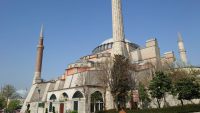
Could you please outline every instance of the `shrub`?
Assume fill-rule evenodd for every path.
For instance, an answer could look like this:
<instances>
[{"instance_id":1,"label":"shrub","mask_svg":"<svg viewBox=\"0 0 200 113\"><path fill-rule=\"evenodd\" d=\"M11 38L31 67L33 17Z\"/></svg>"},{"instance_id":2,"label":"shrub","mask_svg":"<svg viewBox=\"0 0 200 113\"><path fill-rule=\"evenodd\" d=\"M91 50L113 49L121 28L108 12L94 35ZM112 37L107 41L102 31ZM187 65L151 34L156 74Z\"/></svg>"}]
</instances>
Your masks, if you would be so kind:
<instances>
[{"instance_id":1,"label":"shrub","mask_svg":"<svg viewBox=\"0 0 200 113\"><path fill-rule=\"evenodd\" d=\"M186 113L195 112L199 112L200 110L200 105L186 105L182 107L181 106L177 106L165 108L150 109L136 110L127 110L126 109L127 113ZM106 111L102 111L96 113L119 113L115 110L110 110Z\"/></svg>"},{"instance_id":2,"label":"shrub","mask_svg":"<svg viewBox=\"0 0 200 113\"><path fill-rule=\"evenodd\" d=\"M76 111L71 111L71 113L79 113Z\"/></svg>"},{"instance_id":3,"label":"shrub","mask_svg":"<svg viewBox=\"0 0 200 113\"><path fill-rule=\"evenodd\" d=\"M15 110L20 108L21 106L20 105L20 101L18 100L11 100L8 105L8 108L7 109L9 113L12 112L16 111Z\"/></svg>"},{"instance_id":4,"label":"shrub","mask_svg":"<svg viewBox=\"0 0 200 113\"><path fill-rule=\"evenodd\" d=\"M48 113L48 108L46 108L45 111L45 113Z\"/></svg>"},{"instance_id":5,"label":"shrub","mask_svg":"<svg viewBox=\"0 0 200 113\"><path fill-rule=\"evenodd\" d=\"M44 108L45 104L44 102L40 103L39 102L38 107Z\"/></svg>"}]
</instances>

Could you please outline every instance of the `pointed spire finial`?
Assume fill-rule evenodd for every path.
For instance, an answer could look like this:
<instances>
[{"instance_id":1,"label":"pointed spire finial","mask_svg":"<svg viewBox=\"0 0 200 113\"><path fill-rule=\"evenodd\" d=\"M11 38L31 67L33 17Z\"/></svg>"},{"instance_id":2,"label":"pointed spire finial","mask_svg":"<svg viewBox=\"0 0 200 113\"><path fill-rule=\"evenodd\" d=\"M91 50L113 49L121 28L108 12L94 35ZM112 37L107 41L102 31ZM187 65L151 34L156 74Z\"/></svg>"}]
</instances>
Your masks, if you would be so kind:
<instances>
[{"instance_id":1,"label":"pointed spire finial","mask_svg":"<svg viewBox=\"0 0 200 113\"><path fill-rule=\"evenodd\" d=\"M40 34L40 38L43 38L43 25L42 23Z\"/></svg>"},{"instance_id":2,"label":"pointed spire finial","mask_svg":"<svg viewBox=\"0 0 200 113\"><path fill-rule=\"evenodd\" d=\"M180 32L178 32L178 42L182 42L183 41L182 36Z\"/></svg>"}]
</instances>

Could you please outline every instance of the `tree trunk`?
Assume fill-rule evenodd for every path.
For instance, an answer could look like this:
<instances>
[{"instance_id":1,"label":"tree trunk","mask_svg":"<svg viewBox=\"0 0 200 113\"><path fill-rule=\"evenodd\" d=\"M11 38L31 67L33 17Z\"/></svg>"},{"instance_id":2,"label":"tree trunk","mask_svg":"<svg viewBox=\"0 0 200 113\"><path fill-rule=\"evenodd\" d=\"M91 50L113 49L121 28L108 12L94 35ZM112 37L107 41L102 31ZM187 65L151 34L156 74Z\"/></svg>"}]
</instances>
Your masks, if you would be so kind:
<instances>
[{"instance_id":1,"label":"tree trunk","mask_svg":"<svg viewBox=\"0 0 200 113\"><path fill-rule=\"evenodd\" d=\"M115 96L113 96L114 101L113 99L114 103L114 107L118 112L118 105L117 100Z\"/></svg>"},{"instance_id":2,"label":"tree trunk","mask_svg":"<svg viewBox=\"0 0 200 113\"><path fill-rule=\"evenodd\" d=\"M160 108L160 104L159 99L155 99L157 100L158 108Z\"/></svg>"},{"instance_id":3,"label":"tree trunk","mask_svg":"<svg viewBox=\"0 0 200 113\"><path fill-rule=\"evenodd\" d=\"M7 113L8 107L8 97L6 97L6 113Z\"/></svg>"},{"instance_id":4,"label":"tree trunk","mask_svg":"<svg viewBox=\"0 0 200 113\"><path fill-rule=\"evenodd\" d=\"M163 97L164 99L164 107L168 107L168 106L165 96Z\"/></svg>"},{"instance_id":5,"label":"tree trunk","mask_svg":"<svg viewBox=\"0 0 200 113\"><path fill-rule=\"evenodd\" d=\"M120 104L118 106L118 108L122 108L122 107L126 108L126 97L123 95L118 95L118 98L117 99L119 103L116 104Z\"/></svg>"},{"instance_id":6,"label":"tree trunk","mask_svg":"<svg viewBox=\"0 0 200 113\"><path fill-rule=\"evenodd\" d=\"M183 100L181 99L180 99L182 107L183 105Z\"/></svg>"},{"instance_id":7,"label":"tree trunk","mask_svg":"<svg viewBox=\"0 0 200 113\"><path fill-rule=\"evenodd\" d=\"M141 100L141 104L142 110L144 107L143 100L142 102Z\"/></svg>"},{"instance_id":8,"label":"tree trunk","mask_svg":"<svg viewBox=\"0 0 200 113\"><path fill-rule=\"evenodd\" d=\"M130 100L131 106L131 110L133 110L133 94L132 96L133 92L131 89L131 102Z\"/></svg>"}]
</instances>

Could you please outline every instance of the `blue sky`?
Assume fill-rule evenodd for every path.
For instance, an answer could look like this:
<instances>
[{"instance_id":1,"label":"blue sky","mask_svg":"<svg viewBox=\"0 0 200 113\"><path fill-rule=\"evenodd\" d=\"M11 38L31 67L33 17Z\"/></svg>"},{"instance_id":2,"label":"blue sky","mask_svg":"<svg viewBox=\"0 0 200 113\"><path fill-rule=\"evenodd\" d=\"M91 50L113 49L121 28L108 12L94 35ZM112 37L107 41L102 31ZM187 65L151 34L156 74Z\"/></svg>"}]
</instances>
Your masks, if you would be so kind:
<instances>
[{"instance_id":1,"label":"blue sky","mask_svg":"<svg viewBox=\"0 0 200 113\"><path fill-rule=\"evenodd\" d=\"M38 41L41 24L44 24L45 30L44 37L45 35L44 44L45 44L42 77L47 80L58 77L59 75L63 74L68 64L78 59L82 56L90 54L95 47L108 38L112 37L111 12L111 0L41 0L34 0L30 1L26 0L0 0L0 78L0 85L9 84L13 84L18 89L22 89L29 88L33 78L36 55L36 48ZM167 51L173 50L176 54L178 60L179 58L177 48L177 32L181 32L184 40L190 63L194 65L200 65L200 61L199 58L200 54L199 50L200 46L200 6L199 8L200 0L123 0L123 9L125 32L126 37L131 41L144 47L146 40L153 37L157 38L160 46L161 54Z\"/></svg>"}]
</instances>

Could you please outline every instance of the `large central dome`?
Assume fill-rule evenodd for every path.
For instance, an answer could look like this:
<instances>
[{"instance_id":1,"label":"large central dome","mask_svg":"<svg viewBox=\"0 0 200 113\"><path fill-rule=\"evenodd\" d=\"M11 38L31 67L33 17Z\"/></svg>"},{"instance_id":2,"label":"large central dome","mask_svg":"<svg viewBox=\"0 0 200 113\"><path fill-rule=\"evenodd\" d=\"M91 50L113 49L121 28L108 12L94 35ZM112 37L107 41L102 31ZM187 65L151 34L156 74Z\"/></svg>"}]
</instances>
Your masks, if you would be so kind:
<instances>
[{"instance_id":1,"label":"large central dome","mask_svg":"<svg viewBox=\"0 0 200 113\"><path fill-rule=\"evenodd\" d=\"M108 44L109 43L113 43L113 38L110 38L106 40L101 43L100 45ZM125 39L126 44L127 43L131 43L129 40Z\"/></svg>"},{"instance_id":2,"label":"large central dome","mask_svg":"<svg viewBox=\"0 0 200 113\"><path fill-rule=\"evenodd\" d=\"M98 46L94 49L93 48L92 54L97 54L103 52L104 52L111 49L113 44L113 38L110 38L104 41ZM129 50L133 50L138 48L139 46L137 44L133 43L130 41L126 39L125 38L125 42L127 46L128 44Z\"/></svg>"}]
</instances>

